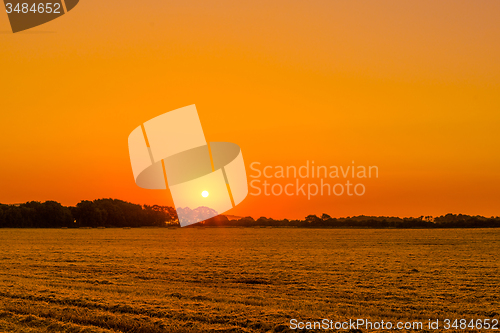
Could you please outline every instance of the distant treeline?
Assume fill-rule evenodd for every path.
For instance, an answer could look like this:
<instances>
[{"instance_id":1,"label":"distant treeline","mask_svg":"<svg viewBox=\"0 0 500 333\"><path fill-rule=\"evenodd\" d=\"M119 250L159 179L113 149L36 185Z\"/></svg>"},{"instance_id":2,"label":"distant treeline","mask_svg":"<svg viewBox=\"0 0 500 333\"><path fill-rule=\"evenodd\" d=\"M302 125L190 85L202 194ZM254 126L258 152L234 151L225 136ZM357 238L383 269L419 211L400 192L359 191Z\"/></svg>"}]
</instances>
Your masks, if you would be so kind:
<instances>
[{"instance_id":1,"label":"distant treeline","mask_svg":"<svg viewBox=\"0 0 500 333\"><path fill-rule=\"evenodd\" d=\"M314 215L309 215L303 220L278 220L262 217L256 220L251 217L247 217L236 220L229 220L224 216L219 216L194 225L191 227L212 226L256 227L264 226L273 227L321 228L491 228L500 227L500 217L494 217L488 218L480 216L476 216L449 214L434 218L430 216L414 218L384 217L368 216L358 216L342 218L333 218L324 213L321 217Z\"/></svg>"},{"instance_id":2,"label":"distant treeline","mask_svg":"<svg viewBox=\"0 0 500 333\"><path fill-rule=\"evenodd\" d=\"M177 225L177 215L172 207L154 205L154 206L143 205L143 206L115 199L99 199L92 201L82 201L73 207L66 207L55 201L49 201L42 203L33 201L17 205L6 205L0 204L0 227L25 228L100 227L135 227L154 226L159 227L169 225L167 224Z\"/></svg>"},{"instance_id":3,"label":"distant treeline","mask_svg":"<svg viewBox=\"0 0 500 333\"><path fill-rule=\"evenodd\" d=\"M150 205L139 205L115 199L100 199L92 201L82 201L75 206L67 207L55 201L48 201L43 203L34 201L16 205L8 205L0 204L0 228L40 228L119 227L172 227L179 226L177 215L175 209L168 206ZM437 217L423 216L412 218L360 216L341 218L334 218L324 213L322 216L310 215L303 220L278 220L262 217L256 220L251 217L229 220L227 216L221 215L190 226L191 227L220 227L224 226L241 227L286 227L309 228L489 228L500 227L500 217L489 217L449 214Z\"/></svg>"}]
</instances>

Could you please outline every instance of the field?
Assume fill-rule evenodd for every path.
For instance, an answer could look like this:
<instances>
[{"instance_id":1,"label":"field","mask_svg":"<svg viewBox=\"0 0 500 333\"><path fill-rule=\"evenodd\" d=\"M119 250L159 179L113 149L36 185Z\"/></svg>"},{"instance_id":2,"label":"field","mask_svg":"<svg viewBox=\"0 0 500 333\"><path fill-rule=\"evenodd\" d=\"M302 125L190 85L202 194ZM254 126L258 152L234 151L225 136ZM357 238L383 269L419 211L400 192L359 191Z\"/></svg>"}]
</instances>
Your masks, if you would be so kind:
<instances>
[{"instance_id":1,"label":"field","mask_svg":"<svg viewBox=\"0 0 500 333\"><path fill-rule=\"evenodd\" d=\"M500 229L402 230L362 230L247 228L201 229L0 229L0 332L243 332L298 332L287 328L291 318L306 322L326 318L336 321L361 318L377 321L423 321L451 318L499 318L500 306Z\"/></svg>"}]
</instances>

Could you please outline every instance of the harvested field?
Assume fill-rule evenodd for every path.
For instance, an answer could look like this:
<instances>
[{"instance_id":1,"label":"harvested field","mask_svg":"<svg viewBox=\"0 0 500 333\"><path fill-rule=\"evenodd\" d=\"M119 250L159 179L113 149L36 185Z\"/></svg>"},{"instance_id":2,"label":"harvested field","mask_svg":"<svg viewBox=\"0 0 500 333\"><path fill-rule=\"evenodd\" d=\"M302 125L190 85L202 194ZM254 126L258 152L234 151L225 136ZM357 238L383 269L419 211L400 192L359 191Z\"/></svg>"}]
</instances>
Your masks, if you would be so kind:
<instances>
[{"instance_id":1,"label":"harvested field","mask_svg":"<svg viewBox=\"0 0 500 333\"><path fill-rule=\"evenodd\" d=\"M498 319L500 311L500 229L376 230L257 228L195 229L0 229L0 332L228 332L298 332L287 328L290 320L315 321L325 318L337 321L362 318L374 321L421 321L427 323L428 319L481 318Z\"/></svg>"}]
</instances>

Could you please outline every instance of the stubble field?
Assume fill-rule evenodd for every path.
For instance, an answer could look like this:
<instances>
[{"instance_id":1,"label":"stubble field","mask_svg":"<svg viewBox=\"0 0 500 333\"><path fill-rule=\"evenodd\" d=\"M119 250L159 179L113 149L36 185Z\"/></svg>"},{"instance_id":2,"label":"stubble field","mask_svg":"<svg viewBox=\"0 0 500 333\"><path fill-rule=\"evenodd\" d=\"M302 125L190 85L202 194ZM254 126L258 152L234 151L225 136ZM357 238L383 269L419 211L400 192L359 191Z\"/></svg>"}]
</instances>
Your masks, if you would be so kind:
<instances>
[{"instance_id":1,"label":"stubble field","mask_svg":"<svg viewBox=\"0 0 500 333\"><path fill-rule=\"evenodd\" d=\"M0 229L0 332L221 332L288 332L289 320L315 321L327 318L337 322L361 318L373 321L421 321L427 323L428 319L465 318L499 318L500 306L500 229L404 230L361 230L250 228L194 229Z\"/></svg>"}]
</instances>

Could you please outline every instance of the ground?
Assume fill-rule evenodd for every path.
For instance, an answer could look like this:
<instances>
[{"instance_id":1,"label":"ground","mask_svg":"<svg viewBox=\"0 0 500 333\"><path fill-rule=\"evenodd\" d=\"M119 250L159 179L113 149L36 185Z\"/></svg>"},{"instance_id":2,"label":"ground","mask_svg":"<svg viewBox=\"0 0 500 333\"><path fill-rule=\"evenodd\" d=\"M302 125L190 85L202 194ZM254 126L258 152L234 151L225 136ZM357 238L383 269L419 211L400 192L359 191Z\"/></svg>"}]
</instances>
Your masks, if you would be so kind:
<instances>
[{"instance_id":1,"label":"ground","mask_svg":"<svg viewBox=\"0 0 500 333\"><path fill-rule=\"evenodd\" d=\"M500 229L375 230L345 229L244 228L160 229L0 229L0 332L236 332L298 332L289 328L291 318L303 322L326 319L342 322L358 319L398 322L422 322L427 325L429 319L440 320L441 330L444 319L498 319L500 310L500 278L499 274Z\"/></svg>"}]
</instances>

